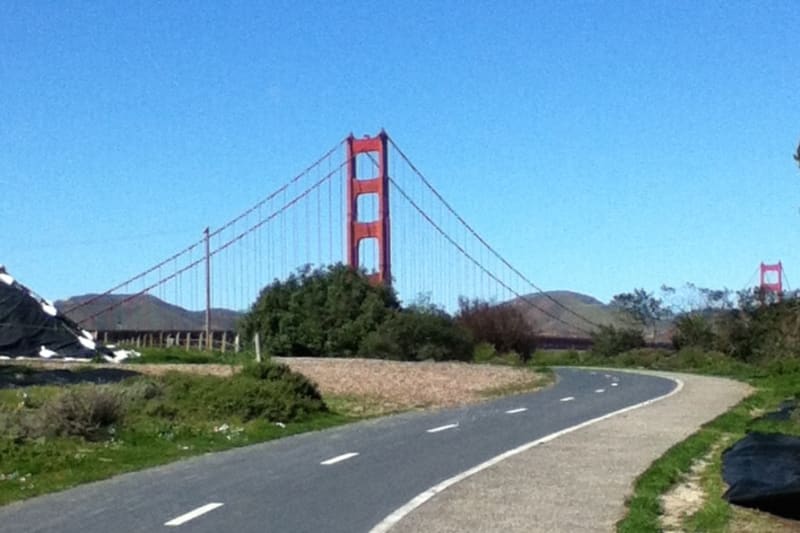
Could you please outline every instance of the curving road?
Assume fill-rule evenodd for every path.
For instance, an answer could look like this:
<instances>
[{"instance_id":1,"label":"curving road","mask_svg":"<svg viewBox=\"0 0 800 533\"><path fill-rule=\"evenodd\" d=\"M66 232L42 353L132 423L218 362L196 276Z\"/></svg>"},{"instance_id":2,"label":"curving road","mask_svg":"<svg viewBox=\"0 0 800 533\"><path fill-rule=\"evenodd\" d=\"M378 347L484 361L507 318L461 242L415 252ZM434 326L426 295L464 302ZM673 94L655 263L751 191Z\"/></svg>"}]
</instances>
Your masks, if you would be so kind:
<instances>
[{"instance_id":1,"label":"curving road","mask_svg":"<svg viewBox=\"0 0 800 533\"><path fill-rule=\"evenodd\" d=\"M216 533L227 530L242 532L365 532L390 525L384 520L420 494L503 453L605 415L669 394L678 386L672 379L623 372L558 369L558 384L538 393L514 396L472 406L426 413L408 413L201 457L92 484L0 508L0 532L48 532L83 533L181 531Z\"/></svg>"}]
</instances>

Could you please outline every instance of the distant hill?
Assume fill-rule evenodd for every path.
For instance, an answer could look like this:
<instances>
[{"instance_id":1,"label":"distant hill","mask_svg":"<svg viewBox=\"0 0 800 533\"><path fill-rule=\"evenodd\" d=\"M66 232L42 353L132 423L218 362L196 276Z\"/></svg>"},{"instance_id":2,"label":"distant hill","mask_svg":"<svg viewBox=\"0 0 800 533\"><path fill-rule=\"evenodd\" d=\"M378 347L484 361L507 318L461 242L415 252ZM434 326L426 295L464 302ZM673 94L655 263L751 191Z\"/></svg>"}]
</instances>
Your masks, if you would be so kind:
<instances>
[{"instance_id":1,"label":"distant hill","mask_svg":"<svg viewBox=\"0 0 800 533\"><path fill-rule=\"evenodd\" d=\"M95 301L66 315L77 322L115 304L119 305L110 311L81 325L87 329L103 331L122 330L155 331L163 330L196 331L204 329L204 311L192 311L170 304L150 295L139 296L120 304L131 295L103 295ZM530 323L540 335L555 337L587 337L581 329L590 331L594 328L557 304L553 300L598 324L630 327L635 325L623 312L588 295L564 290L526 295L523 299L517 298L509 302L521 309ZM212 309L211 326L213 330L233 330L242 313L226 309ZM56 307L62 311L91 299L97 295L87 294L55 302ZM670 322L659 324L657 341L669 342ZM545 313L555 316L567 324L561 322Z\"/></svg>"},{"instance_id":2,"label":"distant hill","mask_svg":"<svg viewBox=\"0 0 800 533\"><path fill-rule=\"evenodd\" d=\"M120 304L112 310L86 322L81 324L85 329L102 331L121 330L132 330L147 331L170 330L187 331L204 329L205 319L205 311L190 311L163 301L152 295L138 296L124 303L120 303L131 295L102 295L95 301L66 315L77 322L115 304ZM211 330L232 330L242 313L226 309L213 308L211 315ZM93 293L58 301L54 304L61 312L96 297Z\"/></svg>"},{"instance_id":3,"label":"distant hill","mask_svg":"<svg viewBox=\"0 0 800 533\"><path fill-rule=\"evenodd\" d=\"M580 315L597 324L619 327L635 327L630 318L617 308L604 303L589 295L563 290L531 294L512 300L511 303L523 310L527 319L532 323L540 335L547 336L585 337L587 335L571 326L591 331L595 329L592 325L582 320L559 305L560 304ZM657 341L668 341L669 322L659 323ZM554 315L557 319L547 315Z\"/></svg>"},{"instance_id":4,"label":"distant hill","mask_svg":"<svg viewBox=\"0 0 800 533\"><path fill-rule=\"evenodd\" d=\"M521 309L530 323L534 326L541 336L573 336L586 337L580 330L594 330L592 326L574 315L555 302L598 324L619 326L629 324L625 316L619 311L589 295L563 290L525 295L523 298L516 298L510 302Z\"/></svg>"}]
</instances>

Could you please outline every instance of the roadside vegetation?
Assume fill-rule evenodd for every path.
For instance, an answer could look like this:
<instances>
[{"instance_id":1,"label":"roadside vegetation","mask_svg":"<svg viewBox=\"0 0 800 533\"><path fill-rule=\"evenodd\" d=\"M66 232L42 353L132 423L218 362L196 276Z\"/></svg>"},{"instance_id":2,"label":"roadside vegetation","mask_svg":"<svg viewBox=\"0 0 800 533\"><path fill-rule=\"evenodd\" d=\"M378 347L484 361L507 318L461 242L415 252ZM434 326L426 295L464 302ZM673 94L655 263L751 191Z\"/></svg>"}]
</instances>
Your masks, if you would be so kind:
<instances>
[{"instance_id":1,"label":"roadside vegetation","mask_svg":"<svg viewBox=\"0 0 800 533\"><path fill-rule=\"evenodd\" d=\"M357 357L412 361L457 361L472 362L478 352L480 361L490 361L524 363L537 347L532 325L526 321L522 312L514 306L477 300L461 300L458 311L452 315L423 298L404 306L390 287L372 285L365 274L339 264L324 268L302 268L285 280L277 280L265 287L240 324L239 332L243 339L251 339L258 333L263 350L270 356Z\"/></svg>"},{"instance_id":2,"label":"roadside vegetation","mask_svg":"<svg viewBox=\"0 0 800 533\"><path fill-rule=\"evenodd\" d=\"M698 289L694 305L673 317L672 348L645 348L645 337L652 334L661 301L643 306L641 301L654 296L637 290L638 298L617 299L640 309L657 310L648 316L646 312L631 318L638 319L640 327L627 329L601 328L595 333L594 348L588 352L565 351L536 352L530 363L539 366L570 365L616 367L689 372L728 377L749 383L754 387L754 393L734 408L706 425L694 435L671 449L638 478L627 515L618 525L618 531L630 532L662 531L663 496L671 488L687 479L692 469L701 462L705 466L696 476L703 495L702 503L686 516L679 517L680 524L675 531L780 531L786 526L782 520L761 512L730 505L722 497L726 488L721 475L721 456L725 449L752 431L800 436L800 411L780 421L763 415L777 410L782 404L800 401L800 301L796 294L772 295L754 290L739 292L737 304L733 303L729 292Z\"/></svg>"},{"instance_id":3,"label":"roadside vegetation","mask_svg":"<svg viewBox=\"0 0 800 533\"><path fill-rule=\"evenodd\" d=\"M264 363L249 365L232 377L200 376L171 372L161 376L126 377L115 383L81 383L82 369L57 371L61 384L3 388L0 392L0 504L52 491L201 453L235 447L344 423L352 418L330 412L314 384L281 364ZM0 378L6 384L47 379L49 370L9 365L0 367Z\"/></svg>"}]
</instances>

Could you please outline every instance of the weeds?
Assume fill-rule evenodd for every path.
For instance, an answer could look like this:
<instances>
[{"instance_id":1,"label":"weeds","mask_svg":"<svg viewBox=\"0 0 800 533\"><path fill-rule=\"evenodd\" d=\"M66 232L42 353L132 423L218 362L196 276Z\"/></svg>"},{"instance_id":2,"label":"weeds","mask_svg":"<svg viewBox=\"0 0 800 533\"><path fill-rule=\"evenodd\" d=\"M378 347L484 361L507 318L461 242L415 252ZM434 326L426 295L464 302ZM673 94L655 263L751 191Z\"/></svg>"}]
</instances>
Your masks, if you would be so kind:
<instances>
[{"instance_id":1,"label":"weeds","mask_svg":"<svg viewBox=\"0 0 800 533\"><path fill-rule=\"evenodd\" d=\"M72 436L81 437L87 440L97 440L101 438L111 430L112 426L121 422L124 415L124 403L119 393L108 386L99 386L95 387L82 387L71 389L49 401L43 408L43 414L44 433L57 436Z\"/></svg>"}]
</instances>

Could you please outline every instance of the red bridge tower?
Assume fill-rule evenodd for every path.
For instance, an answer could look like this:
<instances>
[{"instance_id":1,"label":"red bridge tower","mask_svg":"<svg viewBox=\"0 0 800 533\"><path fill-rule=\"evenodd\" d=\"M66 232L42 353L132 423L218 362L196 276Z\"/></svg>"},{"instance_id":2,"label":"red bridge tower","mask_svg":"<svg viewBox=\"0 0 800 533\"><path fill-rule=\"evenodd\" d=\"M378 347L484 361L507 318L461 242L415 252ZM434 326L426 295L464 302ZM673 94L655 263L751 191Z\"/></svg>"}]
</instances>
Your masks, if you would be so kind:
<instances>
[{"instance_id":1,"label":"red bridge tower","mask_svg":"<svg viewBox=\"0 0 800 533\"><path fill-rule=\"evenodd\" d=\"M767 293L769 292L777 294L779 298L782 292L783 271L781 261L776 264L767 265L762 262L760 265L760 287L763 293ZM768 275L772 273L776 273L776 278Z\"/></svg>"},{"instance_id":2,"label":"red bridge tower","mask_svg":"<svg viewBox=\"0 0 800 533\"><path fill-rule=\"evenodd\" d=\"M382 130L376 137L366 137L358 140L351 134L347 140L347 167L348 171L347 186L347 264L353 268L360 268L359 245L362 240L375 238L377 245L377 271L369 278L375 283L391 284L390 224L388 160L387 143L388 135ZM363 221L359 219L358 198L362 195L377 195L377 220ZM359 154L366 154L377 165L377 174L364 177L358 176L357 159Z\"/></svg>"}]
</instances>

